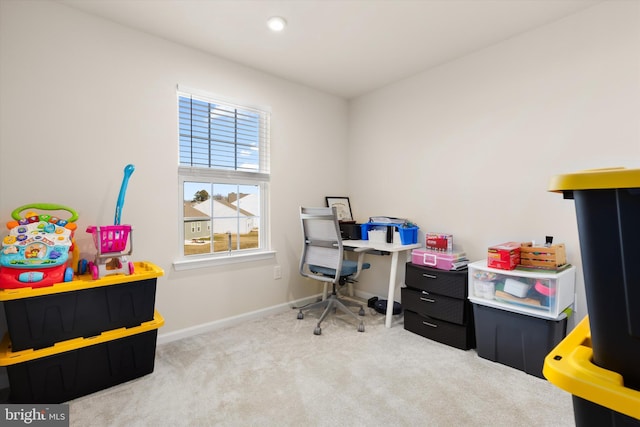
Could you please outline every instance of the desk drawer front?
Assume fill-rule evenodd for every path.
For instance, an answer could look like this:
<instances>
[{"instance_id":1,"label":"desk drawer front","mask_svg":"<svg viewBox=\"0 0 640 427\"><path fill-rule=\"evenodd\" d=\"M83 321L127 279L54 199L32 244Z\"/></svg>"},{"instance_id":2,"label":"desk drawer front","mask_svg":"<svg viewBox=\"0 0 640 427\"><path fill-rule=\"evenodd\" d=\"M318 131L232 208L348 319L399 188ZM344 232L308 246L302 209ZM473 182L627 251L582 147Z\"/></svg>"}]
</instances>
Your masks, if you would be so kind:
<instances>
[{"instance_id":1,"label":"desk drawer front","mask_svg":"<svg viewBox=\"0 0 640 427\"><path fill-rule=\"evenodd\" d=\"M406 264L405 284L410 287L455 298L466 299L467 295L467 271L446 271L419 266L411 263Z\"/></svg>"},{"instance_id":2,"label":"desk drawer front","mask_svg":"<svg viewBox=\"0 0 640 427\"><path fill-rule=\"evenodd\" d=\"M407 288L402 288L401 292L403 308L419 314L455 323L462 324L465 322L465 300L461 299L456 299L424 291Z\"/></svg>"},{"instance_id":3,"label":"desk drawer front","mask_svg":"<svg viewBox=\"0 0 640 427\"><path fill-rule=\"evenodd\" d=\"M404 328L409 331L441 343L465 350L475 347L475 337L473 327L466 327L430 317L422 316L409 310L404 310Z\"/></svg>"}]
</instances>

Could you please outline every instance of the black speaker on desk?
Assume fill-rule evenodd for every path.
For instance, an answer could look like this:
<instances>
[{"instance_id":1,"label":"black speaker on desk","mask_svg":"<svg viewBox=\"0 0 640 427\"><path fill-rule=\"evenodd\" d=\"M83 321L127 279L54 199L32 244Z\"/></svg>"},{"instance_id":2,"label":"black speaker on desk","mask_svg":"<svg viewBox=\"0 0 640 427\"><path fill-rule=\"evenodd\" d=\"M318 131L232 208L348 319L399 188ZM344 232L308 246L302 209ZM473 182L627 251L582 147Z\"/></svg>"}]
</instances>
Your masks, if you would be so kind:
<instances>
[{"instance_id":1,"label":"black speaker on desk","mask_svg":"<svg viewBox=\"0 0 640 427\"><path fill-rule=\"evenodd\" d=\"M343 240L361 240L361 224L351 223L345 222L341 222L340 225L341 236Z\"/></svg>"}]
</instances>

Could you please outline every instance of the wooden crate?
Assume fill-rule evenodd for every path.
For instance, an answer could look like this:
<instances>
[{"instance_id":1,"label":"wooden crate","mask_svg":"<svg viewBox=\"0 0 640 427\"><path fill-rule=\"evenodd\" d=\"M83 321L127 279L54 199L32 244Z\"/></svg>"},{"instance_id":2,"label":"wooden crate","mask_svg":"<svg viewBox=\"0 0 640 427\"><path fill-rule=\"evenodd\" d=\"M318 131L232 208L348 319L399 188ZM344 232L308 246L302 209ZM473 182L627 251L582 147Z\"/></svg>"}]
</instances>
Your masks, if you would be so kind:
<instances>
[{"instance_id":1,"label":"wooden crate","mask_svg":"<svg viewBox=\"0 0 640 427\"><path fill-rule=\"evenodd\" d=\"M534 246L530 243L521 243L520 264L525 267L538 268L551 270L555 270L567 263L566 257L565 244L556 244L549 247L543 246Z\"/></svg>"}]
</instances>

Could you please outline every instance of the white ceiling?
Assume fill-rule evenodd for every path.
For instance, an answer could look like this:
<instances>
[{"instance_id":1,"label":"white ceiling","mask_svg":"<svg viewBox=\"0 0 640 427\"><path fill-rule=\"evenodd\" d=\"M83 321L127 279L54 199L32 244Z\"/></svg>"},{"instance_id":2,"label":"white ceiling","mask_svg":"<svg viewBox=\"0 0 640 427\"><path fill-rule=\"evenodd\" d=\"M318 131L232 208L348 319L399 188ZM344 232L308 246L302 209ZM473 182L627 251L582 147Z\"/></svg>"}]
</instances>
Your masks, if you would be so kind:
<instances>
[{"instance_id":1,"label":"white ceiling","mask_svg":"<svg viewBox=\"0 0 640 427\"><path fill-rule=\"evenodd\" d=\"M557 20L598 3L603 0L289 0L282 1L258 0L58 0L64 4L211 54L346 98L353 98L456 58L473 52L532 29ZM288 20L288 27L282 33L271 33L265 21L275 14Z\"/></svg>"}]
</instances>

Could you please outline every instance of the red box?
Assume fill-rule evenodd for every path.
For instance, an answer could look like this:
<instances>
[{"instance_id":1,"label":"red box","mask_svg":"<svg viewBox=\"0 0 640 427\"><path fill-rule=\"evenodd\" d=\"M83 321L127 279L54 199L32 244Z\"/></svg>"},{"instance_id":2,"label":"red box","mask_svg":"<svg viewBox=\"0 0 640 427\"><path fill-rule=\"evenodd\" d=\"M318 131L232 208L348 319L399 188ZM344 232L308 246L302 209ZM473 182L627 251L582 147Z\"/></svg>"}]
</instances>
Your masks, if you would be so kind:
<instances>
[{"instance_id":1,"label":"red box","mask_svg":"<svg viewBox=\"0 0 640 427\"><path fill-rule=\"evenodd\" d=\"M453 236L450 234L436 233L427 232L425 235L425 246L427 250L433 250L447 252L452 252L453 248Z\"/></svg>"},{"instance_id":2,"label":"red box","mask_svg":"<svg viewBox=\"0 0 640 427\"><path fill-rule=\"evenodd\" d=\"M488 248L487 266L493 268L508 270L513 270L520 262L520 248L521 244L518 242L507 242L501 244L492 246Z\"/></svg>"}]
</instances>

